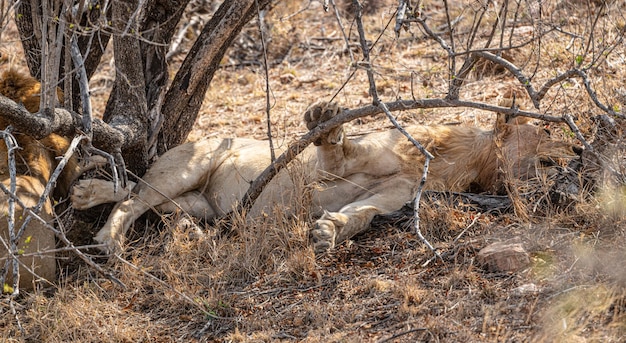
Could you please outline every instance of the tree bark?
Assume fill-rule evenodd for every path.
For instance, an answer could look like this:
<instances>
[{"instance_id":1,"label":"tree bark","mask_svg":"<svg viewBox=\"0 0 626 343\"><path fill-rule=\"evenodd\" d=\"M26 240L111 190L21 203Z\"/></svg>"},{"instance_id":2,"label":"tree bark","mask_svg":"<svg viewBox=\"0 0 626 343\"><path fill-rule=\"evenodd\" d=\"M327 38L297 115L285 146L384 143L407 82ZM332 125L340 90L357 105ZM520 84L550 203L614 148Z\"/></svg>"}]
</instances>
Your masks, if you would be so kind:
<instances>
[{"instance_id":1,"label":"tree bark","mask_svg":"<svg viewBox=\"0 0 626 343\"><path fill-rule=\"evenodd\" d=\"M162 112L162 104L169 81L169 74L166 55L177 26L184 12L189 0L168 1L164 0L153 0L148 3L140 19L143 39L140 43L141 47L144 75L145 79L148 114L148 124L147 159L150 164L157 156L157 149L156 144L164 119Z\"/></svg>"},{"instance_id":2,"label":"tree bark","mask_svg":"<svg viewBox=\"0 0 626 343\"><path fill-rule=\"evenodd\" d=\"M95 72L109 43L111 36L109 32L103 29L104 24L110 19L111 14L110 7L106 9L101 9L93 6L90 8L86 9L86 13L82 17L80 21L80 27L82 31L90 30L93 34L85 35L79 35L78 40L78 45L84 60L83 62L88 79L91 79ZM81 104L80 90L77 79L72 77L72 99L73 111L80 112ZM61 71L63 75L67 75L65 69ZM68 42L65 42L65 46L68 47Z\"/></svg>"},{"instance_id":3,"label":"tree bark","mask_svg":"<svg viewBox=\"0 0 626 343\"><path fill-rule=\"evenodd\" d=\"M121 131L125 138L126 148L122 153L128 169L137 174L143 175L148 165L146 150L147 146L147 126L148 120L147 115L146 86L143 69L136 67L142 65L141 47L136 36L139 31L136 19L133 15L137 9L139 0L133 0L124 2L119 2L112 9L113 27L116 32L113 41L114 54L115 58L116 75L112 91L106 106L103 120Z\"/></svg>"},{"instance_id":4,"label":"tree bark","mask_svg":"<svg viewBox=\"0 0 626 343\"><path fill-rule=\"evenodd\" d=\"M82 127L82 118L79 114L60 108L55 109L53 118L49 118L45 116L35 115L27 111L25 107L1 95L0 96L0 117L5 119L21 132L29 135L36 139L40 139L44 138L52 133L70 137L77 134ZM93 145L97 147L102 147L104 151L112 152L124 148L125 138L119 130L99 120L93 121Z\"/></svg>"},{"instance_id":5,"label":"tree bark","mask_svg":"<svg viewBox=\"0 0 626 343\"><path fill-rule=\"evenodd\" d=\"M38 79L41 79L41 14L39 11L33 12L33 9L41 8L41 4L40 1L34 0L31 5L31 1L20 1L16 9L16 23L25 54L26 61L31 75Z\"/></svg>"}]
</instances>

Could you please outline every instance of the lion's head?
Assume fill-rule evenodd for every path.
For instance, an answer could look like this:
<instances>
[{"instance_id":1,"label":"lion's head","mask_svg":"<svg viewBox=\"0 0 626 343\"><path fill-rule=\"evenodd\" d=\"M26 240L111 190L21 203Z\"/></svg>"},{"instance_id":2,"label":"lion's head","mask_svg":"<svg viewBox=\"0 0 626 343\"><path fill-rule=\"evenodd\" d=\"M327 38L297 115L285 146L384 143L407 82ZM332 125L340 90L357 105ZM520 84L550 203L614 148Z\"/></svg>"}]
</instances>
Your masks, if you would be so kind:
<instances>
[{"instance_id":1,"label":"lion's head","mask_svg":"<svg viewBox=\"0 0 626 343\"><path fill-rule=\"evenodd\" d=\"M500 153L498 157L501 170L510 177L514 179L525 180L553 175L566 168L571 161L580 157L583 151L580 146L557 139L552 136L550 130L539 126L528 124L528 119L522 118L516 118L506 121L504 115L499 114L494 133L496 148Z\"/></svg>"}]
</instances>

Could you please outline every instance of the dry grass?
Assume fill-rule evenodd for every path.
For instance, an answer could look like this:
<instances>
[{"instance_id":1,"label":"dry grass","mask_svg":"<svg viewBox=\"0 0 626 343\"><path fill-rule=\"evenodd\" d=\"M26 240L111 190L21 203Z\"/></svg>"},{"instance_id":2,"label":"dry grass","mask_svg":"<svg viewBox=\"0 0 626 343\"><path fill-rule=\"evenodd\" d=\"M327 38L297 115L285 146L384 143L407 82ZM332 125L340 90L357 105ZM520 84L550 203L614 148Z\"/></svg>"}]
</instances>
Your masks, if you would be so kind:
<instances>
[{"instance_id":1,"label":"dry grass","mask_svg":"<svg viewBox=\"0 0 626 343\"><path fill-rule=\"evenodd\" d=\"M582 189L579 201L566 208L557 208L543 196L552 183L548 178L538 183L515 185L520 193L536 192L534 197L517 197L516 214L483 213L437 201L422 204L422 231L440 250L448 252L444 260L425 264L433 255L402 225L378 227L343 244L327 255L315 257L307 244L308 214L287 215L281 208L252 225L235 220L230 232L202 223L193 223L180 214L156 222L149 215L136 224L129 248L122 260L95 257L126 285L125 289L98 275L70 255L59 263L65 267L55 288L21 295L14 317L3 300L0 310L0 336L3 341L30 342L210 342L259 342L282 341L329 342L601 342L620 342L626 337L625 253L624 187L604 187L597 197ZM343 88L351 72L350 59L334 17L321 11L319 2L312 2L307 10L299 12L308 2L279 1L269 15L272 39L270 43L272 99L272 124L275 144L284 145L305 131L300 115L311 101L333 97L345 106L354 107L370 103L365 73L359 73ZM446 93L446 56L436 44L424 38L416 26L396 39L392 31L384 29L398 2L376 1L376 9L365 17L370 36L383 35L372 51L382 99L440 97ZM239 136L266 138L263 70L257 66L236 65L259 52L242 43L233 50L211 85L190 139L212 136ZM487 64L479 64L460 97L494 104L514 93L520 106L533 108L522 87L513 77ZM473 261L477 252L488 243L518 237L532 256L532 266L513 274L495 274L484 271ZM536 51L530 46L512 51L508 59L520 65L539 63L535 79L544 80L571 65L581 46L547 36L542 47L543 59L536 61ZM597 112L578 80L569 80L548 93L543 110L555 114L576 113L581 130L588 136L596 125L589 118ZM626 77L623 68L624 49L622 45L589 74L601 100L619 105ZM396 113L401 123L456 123L491 126L493 114L461 108L457 109L405 111ZM562 2L550 8L554 16L568 18L565 27L580 34L588 12L580 8L594 3ZM106 62L94 79L94 108L103 108L110 85L111 66ZM347 123L348 132L362 133L390 126L381 116ZM19 56L14 28L3 31L2 56ZM605 31L608 38L624 20L624 8L611 3L613 10ZM424 8L432 17L432 24L443 22L441 2L423 1ZM571 132L557 125L552 131L568 139ZM17 58L6 63L24 67ZM465 13L460 5L452 13ZM245 33L254 36L254 26ZM93 219L97 226L103 218Z\"/></svg>"}]
</instances>

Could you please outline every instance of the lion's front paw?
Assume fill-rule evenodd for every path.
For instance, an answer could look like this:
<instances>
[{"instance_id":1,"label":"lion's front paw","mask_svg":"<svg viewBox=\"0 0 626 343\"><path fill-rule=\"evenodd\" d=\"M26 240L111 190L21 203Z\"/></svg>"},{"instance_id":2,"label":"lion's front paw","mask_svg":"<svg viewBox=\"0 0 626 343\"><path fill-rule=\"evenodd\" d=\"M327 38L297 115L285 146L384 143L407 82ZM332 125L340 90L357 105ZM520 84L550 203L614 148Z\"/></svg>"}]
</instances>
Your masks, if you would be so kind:
<instances>
[{"instance_id":1,"label":"lion's front paw","mask_svg":"<svg viewBox=\"0 0 626 343\"><path fill-rule=\"evenodd\" d=\"M75 209L82 210L88 209L94 206L92 201L95 193L93 191L92 184L91 180L79 180L73 187L70 197L72 205Z\"/></svg>"},{"instance_id":2,"label":"lion's front paw","mask_svg":"<svg viewBox=\"0 0 626 343\"><path fill-rule=\"evenodd\" d=\"M85 210L101 204L112 202L118 202L128 197L134 185L132 182L128 182L126 188L122 188L115 192L114 183L110 181L98 179L86 179L80 180L73 186L70 197L73 207L78 210Z\"/></svg>"},{"instance_id":3,"label":"lion's front paw","mask_svg":"<svg viewBox=\"0 0 626 343\"><path fill-rule=\"evenodd\" d=\"M310 106L304 113L304 119L309 130L312 130L320 124L329 120L338 114L341 110L337 104L321 101ZM324 144L331 144L333 145L342 143L343 137L343 131L342 126L337 126L321 137L313 143L317 146Z\"/></svg>"},{"instance_id":4,"label":"lion's front paw","mask_svg":"<svg viewBox=\"0 0 626 343\"><path fill-rule=\"evenodd\" d=\"M105 227L100 230L94 237L95 241L104 245L98 249L108 254L122 251L122 240L120 236L115 234L110 230Z\"/></svg>"},{"instance_id":5,"label":"lion's front paw","mask_svg":"<svg viewBox=\"0 0 626 343\"><path fill-rule=\"evenodd\" d=\"M335 226L333 222L329 220L320 219L315 222L313 227L309 233L309 238L312 245L316 254L323 253L335 247L336 230Z\"/></svg>"}]
</instances>

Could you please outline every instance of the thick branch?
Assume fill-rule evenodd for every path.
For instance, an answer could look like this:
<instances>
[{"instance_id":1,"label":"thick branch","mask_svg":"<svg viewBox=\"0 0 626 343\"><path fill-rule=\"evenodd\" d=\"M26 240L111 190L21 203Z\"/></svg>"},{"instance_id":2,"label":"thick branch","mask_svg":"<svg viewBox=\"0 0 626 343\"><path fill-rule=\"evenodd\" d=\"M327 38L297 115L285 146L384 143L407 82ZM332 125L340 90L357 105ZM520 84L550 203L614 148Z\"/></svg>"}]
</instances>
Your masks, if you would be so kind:
<instances>
[{"instance_id":1,"label":"thick branch","mask_svg":"<svg viewBox=\"0 0 626 343\"><path fill-rule=\"evenodd\" d=\"M82 128L82 118L79 114L73 113L61 108L55 108L53 119L28 112L24 107L5 97L0 94L0 117L4 118L21 132L29 135L37 139L41 139L53 133L55 133L65 136L72 136L78 133L76 130ZM117 148L123 149L127 144L127 138L119 131L115 128L99 120L93 121L93 144L101 148L106 151L113 152Z\"/></svg>"},{"instance_id":2,"label":"thick branch","mask_svg":"<svg viewBox=\"0 0 626 343\"><path fill-rule=\"evenodd\" d=\"M256 14L257 8L254 0L242 0L240 1L224 1L212 18L205 26L176 75L166 95L162 110L165 117L158 141L158 153L161 154L169 149L182 143L186 138L194 123L208 87L227 49L246 23ZM258 0L258 6L262 10L271 0Z\"/></svg>"},{"instance_id":3,"label":"thick branch","mask_svg":"<svg viewBox=\"0 0 626 343\"><path fill-rule=\"evenodd\" d=\"M482 51L480 52L475 52L474 55L484 58L497 64L502 66L511 72L526 89L528 94L532 101L535 108L538 109L540 108L540 99L538 99L537 92L533 87L531 83L529 78L522 74L522 70L512 63L501 57L491 53Z\"/></svg>"},{"instance_id":4,"label":"thick branch","mask_svg":"<svg viewBox=\"0 0 626 343\"><path fill-rule=\"evenodd\" d=\"M25 56L30 72L35 78L40 79L41 77L41 22L40 18L41 14L39 10L32 8L29 1L20 1L16 9L16 22L21 41L25 52Z\"/></svg>"}]
</instances>

